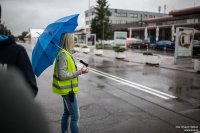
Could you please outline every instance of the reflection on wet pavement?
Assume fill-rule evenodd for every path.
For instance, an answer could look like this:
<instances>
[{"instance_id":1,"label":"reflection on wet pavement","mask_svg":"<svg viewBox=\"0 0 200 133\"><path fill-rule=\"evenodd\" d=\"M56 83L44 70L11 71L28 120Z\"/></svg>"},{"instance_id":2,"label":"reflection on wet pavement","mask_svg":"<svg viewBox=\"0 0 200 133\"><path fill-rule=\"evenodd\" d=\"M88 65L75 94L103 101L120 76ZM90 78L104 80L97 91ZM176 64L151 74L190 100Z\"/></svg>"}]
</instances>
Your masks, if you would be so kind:
<instances>
[{"instance_id":1,"label":"reflection on wet pavement","mask_svg":"<svg viewBox=\"0 0 200 133\"><path fill-rule=\"evenodd\" d=\"M88 61L89 65L93 68L113 75L145 86L161 91L165 93L171 94L179 98L180 99L185 101L200 100L200 82L199 84L200 74L185 72L173 70L160 68L159 66L151 66L139 63L127 62L122 60L118 60L114 58L102 57L92 55L88 55L84 55L84 59ZM100 76L97 77L100 79L105 81L108 80ZM85 56L87 57L86 59Z\"/></svg>"},{"instance_id":2,"label":"reflection on wet pavement","mask_svg":"<svg viewBox=\"0 0 200 133\"><path fill-rule=\"evenodd\" d=\"M143 67L143 75L159 75L160 73L160 68L155 66L151 66L145 65Z\"/></svg>"},{"instance_id":3,"label":"reflection on wet pavement","mask_svg":"<svg viewBox=\"0 0 200 133\"><path fill-rule=\"evenodd\" d=\"M98 83L97 88L102 89L106 88L105 87L104 85L99 84Z\"/></svg>"},{"instance_id":4,"label":"reflection on wet pavement","mask_svg":"<svg viewBox=\"0 0 200 133\"><path fill-rule=\"evenodd\" d=\"M187 87L186 85L185 87L181 86L176 86L174 87L169 87L169 91L173 93L173 95L174 95L179 98L182 99L187 100L191 98L198 100L200 100L200 91L199 87L195 86Z\"/></svg>"},{"instance_id":5,"label":"reflection on wet pavement","mask_svg":"<svg viewBox=\"0 0 200 133\"><path fill-rule=\"evenodd\" d=\"M105 77L98 75L96 77L101 80L105 79Z\"/></svg>"}]
</instances>

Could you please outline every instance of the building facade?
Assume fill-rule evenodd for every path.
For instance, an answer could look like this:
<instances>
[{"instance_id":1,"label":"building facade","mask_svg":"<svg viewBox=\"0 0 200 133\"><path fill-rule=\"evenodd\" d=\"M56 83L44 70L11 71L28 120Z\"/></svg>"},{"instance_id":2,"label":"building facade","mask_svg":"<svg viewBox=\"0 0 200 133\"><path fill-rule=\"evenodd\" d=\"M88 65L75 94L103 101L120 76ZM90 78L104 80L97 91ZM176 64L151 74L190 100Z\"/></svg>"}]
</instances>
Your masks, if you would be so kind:
<instances>
[{"instance_id":1,"label":"building facade","mask_svg":"<svg viewBox=\"0 0 200 133\"><path fill-rule=\"evenodd\" d=\"M109 19L111 26L115 27L117 27L113 29L120 28L124 28L125 26L130 27L131 24L137 22L143 22L143 21L148 19L153 18L164 16L167 14L152 12L141 11L127 10L119 9L109 8L110 13L111 11L111 17L110 15ZM93 7L86 11L85 12L85 22L86 32L89 33L90 33L90 28L92 19L95 17L95 8Z\"/></svg>"},{"instance_id":2,"label":"building facade","mask_svg":"<svg viewBox=\"0 0 200 133\"><path fill-rule=\"evenodd\" d=\"M144 36L145 29L146 31L147 29L148 36L150 39L151 43L161 40L169 40L173 41L175 40L174 35L175 32L176 34L176 27L190 27L195 29L195 30L197 34L199 30L200 32L200 6L195 6L197 7L185 8L187 9L176 10L170 11L168 16L166 16L144 20L145 23L147 23L147 25L138 27L132 27L128 28L129 30L129 37L136 37L142 39L146 38ZM197 35L196 37L199 41L200 39Z\"/></svg>"}]
</instances>

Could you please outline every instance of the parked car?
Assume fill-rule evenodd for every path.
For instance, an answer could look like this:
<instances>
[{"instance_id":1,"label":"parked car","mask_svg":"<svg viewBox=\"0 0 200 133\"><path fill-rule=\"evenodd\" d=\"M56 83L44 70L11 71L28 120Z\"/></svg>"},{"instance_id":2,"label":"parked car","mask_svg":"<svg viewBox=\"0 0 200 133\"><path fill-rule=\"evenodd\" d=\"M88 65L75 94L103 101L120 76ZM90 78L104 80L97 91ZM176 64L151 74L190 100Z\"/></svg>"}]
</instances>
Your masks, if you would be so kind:
<instances>
[{"instance_id":1,"label":"parked car","mask_svg":"<svg viewBox=\"0 0 200 133\"><path fill-rule=\"evenodd\" d=\"M135 41L131 44L133 48L140 48L141 43L142 45L142 40L139 39Z\"/></svg>"},{"instance_id":2,"label":"parked car","mask_svg":"<svg viewBox=\"0 0 200 133\"><path fill-rule=\"evenodd\" d=\"M175 49L175 43L171 41L165 40L160 40L162 41L158 41L154 46L153 44L153 49Z\"/></svg>"},{"instance_id":3,"label":"parked car","mask_svg":"<svg viewBox=\"0 0 200 133\"><path fill-rule=\"evenodd\" d=\"M193 55L195 56L200 55L200 41L198 40L193 40Z\"/></svg>"},{"instance_id":4,"label":"parked car","mask_svg":"<svg viewBox=\"0 0 200 133\"><path fill-rule=\"evenodd\" d=\"M143 47L147 48L147 46L150 47L150 43L148 41L144 40L138 40L132 43L132 47L137 48L142 48Z\"/></svg>"},{"instance_id":5,"label":"parked car","mask_svg":"<svg viewBox=\"0 0 200 133\"><path fill-rule=\"evenodd\" d=\"M134 38L127 38L126 41L126 46L128 47L132 47L132 44L140 39Z\"/></svg>"},{"instance_id":6,"label":"parked car","mask_svg":"<svg viewBox=\"0 0 200 133\"><path fill-rule=\"evenodd\" d=\"M153 48L155 44L154 43L150 44L150 47L149 48L153 49Z\"/></svg>"},{"instance_id":7,"label":"parked car","mask_svg":"<svg viewBox=\"0 0 200 133\"><path fill-rule=\"evenodd\" d=\"M147 45L149 49L151 44L149 43L151 42L149 42L146 40L142 40L142 43L140 44L140 48L143 47L147 47Z\"/></svg>"},{"instance_id":8,"label":"parked car","mask_svg":"<svg viewBox=\"0 0 200 133\"><path fill-rule=\"evenodd\" d=\"M138 48L146 47L144 48L148 47L146 46L150 47L150 43L149 42L145 40L141 40L136 38L127 38L127 42L125 43L127 43L127 47Z\"/></svg>"}]
</instances>

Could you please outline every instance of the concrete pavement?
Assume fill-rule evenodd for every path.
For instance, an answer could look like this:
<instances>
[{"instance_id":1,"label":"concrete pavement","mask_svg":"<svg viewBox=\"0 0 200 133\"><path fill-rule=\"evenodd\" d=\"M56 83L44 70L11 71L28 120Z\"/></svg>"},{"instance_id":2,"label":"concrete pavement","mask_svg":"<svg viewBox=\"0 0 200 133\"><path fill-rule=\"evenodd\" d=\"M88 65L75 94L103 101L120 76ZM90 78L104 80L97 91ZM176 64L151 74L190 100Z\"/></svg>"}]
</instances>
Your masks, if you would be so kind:
<instances>
[{"instance_id":1,"label":"concrete pavement","mask_svg":"<svg viewBox=\"0 0 200 133\"><path fill-rule=\"evenodd\" d=\"M181 64L175 65L174 62L174 56L160 55L159 54L160 58L160 63L158 67L161 67L162 68L175 70L187 72L191 72L196 73L196 71L194 69L194 59L193 59L191 64ZM142 52L135 52L132 50L128 49L126 52L126 59L125 57L124 61L128 61L136 63L144 64L144 58ZM115 58L115 54L113 50L111 49L104 49L104 54L102 56L111 58ZM31 50L33 47L28 44L20 43L21 45L25 45L27 49ZM91 49L91 53L93 53L94 49Z\"/></svg>"},{"instance_id":2,"label":"concrete pavement","mask_svg":"<svg viewBox=\"0 0 200 133\"><path fill-rule=\"evenodd\" d=\"M159 55L160 57L160 64L161 65L157 66L162 68L175 70L187 72L191 72L195 73L197 71L194 71L194 59L191 64L183 64L175 65L174 62L174 57L172 56L163 55ZM126 59L125 57L124 61L129 61L131 62L144 64L144 58L142 53L134 52L134 51L129 49L129 50L126 51ZM102 56L111 58L115 58L115 54L113 50L110 50L104 49L104 54Z\"/></svg>"},{"instance_id":3,"label":"concrete pavement","mask_svg":"<svg viewBox=\"0 0 200 133\"><path fill-rule=\"evenodd\" d=\"M187 118L175 112L166 109L156 105L141 98L130 94L121 89L125 88L129 88L127 86L111 81L108 82L106 79L93 73L90 73L85 75L81 75L79 79L80 91L78 95L81 116L80 119L80 132L85 133L123 133L121 132L132 133L134 132L139 133L182 133L189 124L192 126L198 126L198 127L194 129L199 129L199 125L199 124L194 121ZM56 95L51 92L51 85L53 69L53 66L51 66L45 70L41 76L37 79L39 91L36 101L40 104L44 111L44 113L47 118L51 133L60 133L60 120L63 110L62 98ZM138 53L132 53L131 51L127 51L128 59L123 61L127 61L143 64L142 58L143 60L142 54ZM113 59L114 57L114 52L111 50L104 50L104 56ZM28 54L31 55L31 49L28 48ZM162 101L166 103L171 101ZM171 61L171 58L168 59ZM187 129L191 129L190 127Z\"/></svg>"}]
</instances>

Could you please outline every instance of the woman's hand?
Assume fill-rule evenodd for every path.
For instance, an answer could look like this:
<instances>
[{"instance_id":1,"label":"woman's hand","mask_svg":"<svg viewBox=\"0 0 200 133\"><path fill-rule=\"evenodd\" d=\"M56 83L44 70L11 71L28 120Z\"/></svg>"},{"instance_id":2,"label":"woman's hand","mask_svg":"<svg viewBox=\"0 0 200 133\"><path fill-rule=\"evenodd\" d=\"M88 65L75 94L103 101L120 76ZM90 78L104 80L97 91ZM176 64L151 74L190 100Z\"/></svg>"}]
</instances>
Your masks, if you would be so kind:
<instances>
[{"instance_id":1,"label":"woman's hand","mask_svg":"<svg viewBox=\"0 0 200 133\"><path fill-rule=\"evenodd\" d=\"M88 73L89 71L89 69L88 68L83 66L80 70L81 74Z\"/></svg>"}]
</instances>

